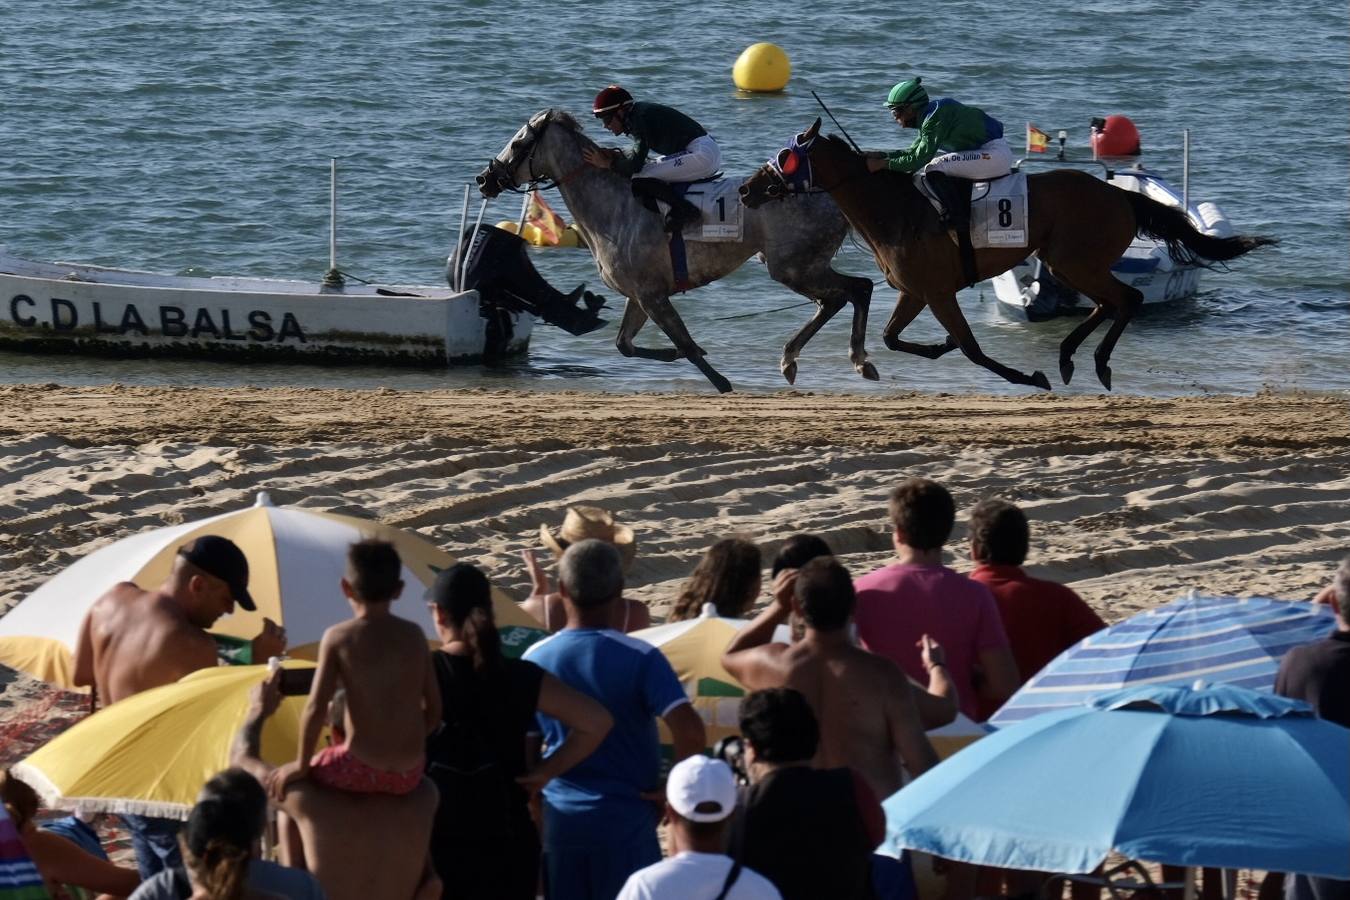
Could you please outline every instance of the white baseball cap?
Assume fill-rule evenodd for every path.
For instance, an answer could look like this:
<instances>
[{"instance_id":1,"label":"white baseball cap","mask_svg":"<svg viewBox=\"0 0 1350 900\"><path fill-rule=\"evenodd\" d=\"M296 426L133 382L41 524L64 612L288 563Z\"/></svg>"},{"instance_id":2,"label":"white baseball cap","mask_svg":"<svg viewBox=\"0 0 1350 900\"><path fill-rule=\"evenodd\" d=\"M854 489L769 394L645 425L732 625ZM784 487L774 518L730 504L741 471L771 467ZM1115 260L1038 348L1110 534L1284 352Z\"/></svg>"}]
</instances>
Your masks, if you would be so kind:
<instances>
[{"instance_id":1,"label":"white baseball cap","mask_svg":"<svg viewBox=\"0 0 1350 900\"><path fill-rule=\"evenodd\" d=\"M734 811L737 801L737 788L732 770L725 762L698 754L685 759L671 768L666 787L667 799L671 806L680 816L691 821L705 823L723 821ZM697 807L704 804L717 804L717 811L697 811Z\"/></svg>"}]
</instances>

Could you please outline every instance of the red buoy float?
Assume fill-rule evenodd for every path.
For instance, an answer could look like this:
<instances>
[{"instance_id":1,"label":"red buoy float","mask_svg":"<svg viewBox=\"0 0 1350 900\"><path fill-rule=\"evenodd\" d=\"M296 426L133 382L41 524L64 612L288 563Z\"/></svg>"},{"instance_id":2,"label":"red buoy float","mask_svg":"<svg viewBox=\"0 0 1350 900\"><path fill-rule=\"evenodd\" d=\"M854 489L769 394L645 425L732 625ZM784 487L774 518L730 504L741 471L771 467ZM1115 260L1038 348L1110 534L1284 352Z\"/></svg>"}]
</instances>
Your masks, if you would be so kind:
<instances>
[{"instance_id":1,"label":"red buoy float","mask_svg":"<svg viewBox=\"0 0 1350 900\"><path fill-rule=\"evenodd\" d=\"M1130 119L1122 115L1109 115L1100 128L1094 120L1091 141L1095 157L1122 157L1139 156L1141 152L1140 136L1136 127Z\"/></svg>"}]
</instances>

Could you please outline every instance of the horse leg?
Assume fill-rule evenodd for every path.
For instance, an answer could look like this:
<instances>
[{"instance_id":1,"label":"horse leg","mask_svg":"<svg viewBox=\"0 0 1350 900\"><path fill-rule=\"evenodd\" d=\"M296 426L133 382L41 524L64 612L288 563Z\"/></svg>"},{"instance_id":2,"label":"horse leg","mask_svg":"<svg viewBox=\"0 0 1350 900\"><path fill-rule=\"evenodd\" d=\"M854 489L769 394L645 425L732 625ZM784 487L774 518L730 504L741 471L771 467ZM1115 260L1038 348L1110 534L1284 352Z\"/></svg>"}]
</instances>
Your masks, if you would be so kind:
<instances>
[{"instance_id":1,"label":"horse leg","mask_svg":"<svg viewBox=\"0 0 1350 900\"><path fill-rule=\"evenodd\" d=\"M797 372L797 360L806 343L842 308L846 301L838 299L825 300L816 298L811 298L816 304L816 311L807 323L793 335L784 347L780 361L780 370L788 384L794 384Z\"/></svg>"},{"instance_id":2,"label":"horse leg","mask_svg":"<svg viewBox=\"0 0 1350 900\"><path fill-rule=\"evenodd\" d=\"M713 368L705 359L705 353L693 340L686 327L668 297L647 298L643 305L643 310L662 330L675 346L679 356L685 357L697 367L720 392L724 393L732 391L731 383Z\"/></svg>"},{"instance_id":3,"label":"horse leg","mask_svg":"<svg viewBox=\"0 0 1350 900\"><path fill-rule=\"evenodd\" d=\"M1098 303L1081 323L1074 328L1064 339L1061 343L1059 353L1059 363L1061 376L1064 384L1069 385L1075 368L1072 358L1081 344L1100 324L1106 318L1106 308Z\"/></svg>"},{"instance_id":4,"label":"horse leg","mask_svg":"<svg viewBox=\"0 0 1350 900\"><path fill-rule=\"evenodd\" d=\"M1110 274L1108 270L1092 273L1072 272L1067 281L1069 285L1094 301L1097 305L1086 321L1065 339L1065 344L1079 332L1083 330L1079 343L1105 318L1108 308L1114 311L1115 318L1109 330L1094 352L1095 370L1100 382L1107 390L1111 390L1111 372L1109 361L1115 345L1124 329L1133 318L1142 302L1143 296L1139 290L1123 283ZM1064 354L1061 348L1061 373L1063 374Z\"/></svg>"},{"instance_id":5,"label":"horse leg","mask_svg":"<svg viewBox=\"0 0 1350 900\"><path fill-rule=\"evenodd\" d=\"M1110 357L1121 334L1133 318L1142 303L1143 296L1141 292L1114 279L1109 279L1130 295L1116 311L1115 318L1109 330L1094 352L1096 373L1101 383L1107 390L1111 390L1111 370L1109 364Z\"/></svg>"},{"instance_id":6,"label":"horse leg","mask_svg":"<svg viewBox=\"0 0 1350 900\"><path fill-rule=\"evenodd\" d=\"M983 353L960 309L955 294L950 294L936 301L930 300L927 304L940 323L957 342L964 355L973 362L994 372L1012 383L1028 385L1050 390L1051 386L1044 373L1038 370L1029 375L997 362Z\"/></svg>"},{"instance_id":7,"label":"horse leg","mask_svg":"<svg viewBox=\"0 0 1350 900\"><path fill-rule=\"evenodd\" d=\"M797 370L796 361L807 342L848 302L854 306L850 338L850 360L856 371L868 380L879 380L879 376L874 366L868 361L865 346L866 329L872 286L868 279L844 275L827 268L815 278L798 280L778 279L793 290L813 300L817 305L817 312L785 345L779 367L789 384L794 384Z\"/></svg>"},{"instance_id":8,"label":"horse leg","mask_svg":"<svg viewBox=\"0 0 1350 900\"><path fill-rule=\"evenodd\" d=\"M616 341L616 347L623 356L670 362L677 360L682 354L678 348L649 348L639 347L634 344L635 336L648 319L648 314L639 303L630 298L626 302Z\"/></svg>"},{"instance_id":9,"label":"horse leg","mask_svg":"<svg viewBox=\"0 0 1350 900\"><path fill-rule=\"evenodd\" d=\"M883 340L888 349L918 355L928 359L936 359L958 347L958 342L950 333L944 342L936 344L921 344L900 340L898 336L913 320L924 307L923 301L911 294L900 292L895 309L883 332Z\"/></svg>"}]
</instances>

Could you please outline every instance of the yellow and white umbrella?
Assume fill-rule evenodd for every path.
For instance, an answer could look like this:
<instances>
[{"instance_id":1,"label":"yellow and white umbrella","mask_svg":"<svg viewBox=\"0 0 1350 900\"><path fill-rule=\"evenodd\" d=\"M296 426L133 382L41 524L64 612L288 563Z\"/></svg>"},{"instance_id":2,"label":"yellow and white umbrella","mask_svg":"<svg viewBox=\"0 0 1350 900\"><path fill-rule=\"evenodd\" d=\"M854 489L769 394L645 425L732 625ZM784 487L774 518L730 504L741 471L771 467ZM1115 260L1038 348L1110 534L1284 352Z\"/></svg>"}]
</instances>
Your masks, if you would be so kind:
<instances>
[{"instance_id":1,"label":"yellow and white umbrella","mask_svg":"<svg viewBox=\"0 0 1350 900\"><path fill-rule=\"evenodd\" d=\"M721 666L720 658L737 633L749 623L744 619L719 618L711 604L706 604L700 617L635 631L631 635L658 648L671 664L696 710L704 720L709 748L723 737L739 733L738 720L740 701L746 692L742 685ZM662 743L669 746L671 740L664 723L659 723Z\"/></svg>"},{"instance_id":2,"label":"yellow and white umbrella","mask_svg":"<svg viewBox=\"0 0 1350 900\"><path fill-rule=\"evenodd\" d=\"M69 808L77 803L93 811L116 812L186 819L204 782L229 765L232 744L248 713L252 688L268 676L267 665L219 667L194 672L175 683L142 692L99 711L74 725L12 768L15 775L35 788L48 806ZM261 734L261 756L275 766L294 760L305 696L284 697L278 710L268 719ZM314 668L313 662L287 661L286 668Z\"/></svg>"},{"instance_id":3,"label":"yellow and white umbrella","mask_svg":"<svg viewBox=\"0 0 1350 900\"><path fill-rule=\"evenodd\" d=\"M395 613L421 624L430 639L435 636L433 620L421 596L439 572L456 562L454 557L415 533L355 517L272 504L264 492L253 507L197 521L134 534L89 554L53 577L0 618L0 663L70 689L71 659L84 614L101 595L118 582L130 581L147 590L160 586L169 574L179 547L202 534L217 534L235 541L249 561L249 589L258 611L238 610L216 623L217 633L249 640L261 631L263 616L285 626L292 656L312 659L324 629L352 615L339 584L345 570L348 545L367 536L393 543L403 561L404 596L394 602ZM522 610L504 593L494 587L494 608L505 651L514 657L545 634L542 625Z\"/></svg>"},{"instance_id":4,"label":"yellow and white umbrella","mask_svg":"<svg viewBox=\"0 0 1350 900\"><path fill-rule=\"evenodd\" d=\"M720 659L735 635L750 623L743 619L719 618L712 604L705 604L702 614L697 618L635 631L630 635L658 647L674 669L693 705L704 721L710 747L723 737L739 733L739 706L746 692L742 685L722 667ZM955 722L930 731L928 735L940 759L944 759L988 733L986 729L958 712ZM780 625L775 632L774 639L785 643L790 642L789 628ZM662 723L660 727L662 744L670 744L670 738Z\"/></svg>"}]
</instances>

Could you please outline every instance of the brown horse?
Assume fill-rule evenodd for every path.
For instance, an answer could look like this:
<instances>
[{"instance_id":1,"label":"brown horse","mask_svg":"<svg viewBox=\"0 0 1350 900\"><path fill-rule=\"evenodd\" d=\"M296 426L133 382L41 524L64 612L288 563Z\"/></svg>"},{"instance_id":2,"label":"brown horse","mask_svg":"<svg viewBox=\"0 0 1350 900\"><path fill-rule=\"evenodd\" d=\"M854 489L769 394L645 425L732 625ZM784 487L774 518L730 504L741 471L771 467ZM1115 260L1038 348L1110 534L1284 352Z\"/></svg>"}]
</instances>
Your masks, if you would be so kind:
<instances>
[{"instance_id":1,"label":"brown horse","mask_svg":"<svg viewBox=\"0 0 1350 900\"><path fill-rule=\"evenodd\" d=\"M742 202L753 208L794 188L815 187L829 192L857 233L869 244L888 283L899 290L898 302L883 334L886 347L935 359L958 346L969 359L1014 383L1051 388L1042 371L1026 374L989 358L980 348L958 304L955 293L967 284L956 243L909 175L869 172L865 158L836 136L819 136L820 118L776 159L759 170L741 189ZM1115 321L1094 352L1097 376L1108 391L1111 387L1110 354L1143 300L1140 291L1114 278L1110 270L1137 234L1164 242L1174 262L1205 265L1233 259L1275 240L1252 236L1212 237L1196 230L1183 212L1134 192L1122 190L1081 171L1063 170L1028 176L1028 246L975 250L976 281L1005 272L1035 251L1055 277L1095 302L1094 310L1060 343L1059 366L1065 385L1074 371L1072 356L1084 340L1109 316ZM899 335L926 305L948 333L945 343L918 344L900 340ZM785 178L785 164L793 176Z\"/></svg>"}]
</instances>

